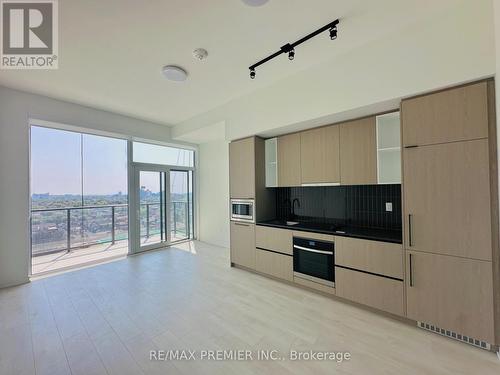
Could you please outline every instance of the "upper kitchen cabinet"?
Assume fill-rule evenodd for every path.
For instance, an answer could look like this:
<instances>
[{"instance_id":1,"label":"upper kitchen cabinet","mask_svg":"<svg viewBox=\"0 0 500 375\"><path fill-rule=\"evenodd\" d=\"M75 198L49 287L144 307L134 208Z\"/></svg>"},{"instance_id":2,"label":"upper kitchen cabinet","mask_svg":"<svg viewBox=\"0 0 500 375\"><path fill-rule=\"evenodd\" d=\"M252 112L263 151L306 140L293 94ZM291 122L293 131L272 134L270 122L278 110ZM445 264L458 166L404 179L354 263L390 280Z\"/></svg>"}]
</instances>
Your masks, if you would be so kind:
<instances>
[{"instance_id":1,"label":"upper kitchen cabinet","mask_svg":"<svg viewBox=\"0 0 500 375\"><path fill-rule=\"evenodd\" d=\"M242 199L255 198L255 137L251 137L240 140L231 142L229 146L229 161L230 183L230 198L240 198Z\"/></svg>"},{"instance_id":2,"label":"upper kitchen cabinet","mask_svg":"<svg viewBox=\"0 0 500 375\"><path fill-rule=\"evenodd\" d=\"M301 186L301 138L299 132L278 137L278 186L282 187L293 186Z\"/></svg>"},{"instance_id":3,"label":"upper kitchen cabinet","mask_svg":"<svg viewBox=\"0 0 500 375\"><path fill-rule=\"evenodd\" d=\"M278 142L277 137L265 140L265 187L278 187L278 161L277 144Z\"/></svg>"},{"instance_id":4,"label":"upper kitchen cabinet","mask_svg":"<svg viewBox=\"0 0 500 375\"><path fill-rule=\"evenodd\" d=\"M334 125L305 131L300 133L300 155L301 181L302 185L327 183L340 184L340 126Z\"/></svg>"},{"instance_id":5,"label":"upper kitchen cabinet","mask_svg":"<svg viewBox=\"0 0 500 375\"><path fill-rule=\"evenodd\" d=\"M400 117L399 112L393 112L387 114L376 116L377 148L377 182L380 184L401 184L401 150L400 127Z\"/></svg>"},{"instance_id":6,"label":"upper kitchen cabinet","mask_svg":"<svg viewBox=\"0 0 500 375\"><path fill-rule=\"evenodd\" d=\"M477 83L410 99L403 101L401 107L402 111L403 143L405 147L410 146L434 144L475 139L488 137L488 115L487 92L487 81Z\"/></svg>"},{"instance_id":7,"label":"upper kitchen cabinet","mask_svg":"<svg viewBox=\"0 0 500 375\"><path fill-rule=\"evenodd\" d=\"M377 153L375 116L361 119L340 124L340 161L341 185L377 184Z\"/></svg>"}]
</instances>

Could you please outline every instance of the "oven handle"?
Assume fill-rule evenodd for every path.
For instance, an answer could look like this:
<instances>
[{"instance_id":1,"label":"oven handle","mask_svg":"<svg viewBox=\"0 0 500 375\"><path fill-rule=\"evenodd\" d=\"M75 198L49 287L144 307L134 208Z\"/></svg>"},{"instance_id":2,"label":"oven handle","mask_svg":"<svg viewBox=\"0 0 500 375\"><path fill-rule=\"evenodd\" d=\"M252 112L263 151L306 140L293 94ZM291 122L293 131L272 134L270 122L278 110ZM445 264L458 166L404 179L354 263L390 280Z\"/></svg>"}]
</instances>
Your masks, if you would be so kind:
<instances>
[{"instance_id":1,"label":"oven handle","mask_svg":"<svg viewBox=\"0 0 500 375\"><path fill-rule=\"evenodd\" d=\"M333 255L333 251L325 251L312 249L304 247L297 245L293 245L293 248L314 253L316 253L328 255Z\"/></svg>"}]
</instances>

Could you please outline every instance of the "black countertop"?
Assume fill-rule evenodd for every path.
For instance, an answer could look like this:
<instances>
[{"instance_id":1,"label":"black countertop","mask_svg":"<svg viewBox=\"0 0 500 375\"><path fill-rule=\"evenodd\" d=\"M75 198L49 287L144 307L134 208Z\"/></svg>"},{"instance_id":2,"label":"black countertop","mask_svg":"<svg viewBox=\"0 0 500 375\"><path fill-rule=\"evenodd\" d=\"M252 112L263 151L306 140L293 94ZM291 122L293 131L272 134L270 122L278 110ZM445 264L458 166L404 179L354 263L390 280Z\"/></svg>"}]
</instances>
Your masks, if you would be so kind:
<instances>
[{"instance_id":1,"label":"black countertop","mask_svg":"<svg viewBox=\"0 0 500 375\"><path fill-rule=\"evenodd\" d=\"M256 222L257 225L289 229L289 230L313 232L318 233L329 234L337 236L349 237L363 239L385 242L396 243L402 244L402 230L377 229L351 226L347 225L339 225L306 221L293 225L287 225L285 220L267 220L269 221Z\"/></svg>"}]
</instances>

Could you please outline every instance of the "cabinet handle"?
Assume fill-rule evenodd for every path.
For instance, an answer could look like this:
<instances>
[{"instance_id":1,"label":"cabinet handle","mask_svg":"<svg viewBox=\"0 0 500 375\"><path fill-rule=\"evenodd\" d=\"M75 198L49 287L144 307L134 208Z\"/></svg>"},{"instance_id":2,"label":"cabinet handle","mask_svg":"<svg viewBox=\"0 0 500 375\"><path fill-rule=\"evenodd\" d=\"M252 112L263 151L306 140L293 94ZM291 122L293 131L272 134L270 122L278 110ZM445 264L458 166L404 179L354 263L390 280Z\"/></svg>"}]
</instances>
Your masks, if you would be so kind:
<instances>
[{"instance_id":1,"label":"cabinet handle","mask_svg":"<svg viewBox=\"0 0 500 375\"><path fill-rule=\"evenodd\" d=\"M411 148L416 148L419 146L417 145L408 145L410 146L406 146L404 147L408 149Z\"/></svg>"},{"instance_id":2,"label":"cabinet handle","mask_svg":"<svg viewBox=\"0 0 500 375\"><path fill-rule=\"evenodd\" d=\"M251 225L247 224L246 224L238 222L234 222L235 225L248 227Z\"/></svg>"},{"instance_id":3,"label":"cabinet handle","mask_svg":"<svg viewBox=\"0 0 500 375\"><path fill-rule=\"evenodd\" d=\"M409 257L409 286L412 287L414 286L413 279L413 268L412 255L410 252Z\"/></svg>"},{"instance_id":4,"label":"cabinet handle","mask_svg":"<svg viewBox=\"0 0 500 375\"><path fill-rule=\"evenodd\" d=\"M412 229L412 220L413 216L414 215L410 214L408 216L408 231L409 247L411 247L413 246Z\"/></svg>"}]
</instances>

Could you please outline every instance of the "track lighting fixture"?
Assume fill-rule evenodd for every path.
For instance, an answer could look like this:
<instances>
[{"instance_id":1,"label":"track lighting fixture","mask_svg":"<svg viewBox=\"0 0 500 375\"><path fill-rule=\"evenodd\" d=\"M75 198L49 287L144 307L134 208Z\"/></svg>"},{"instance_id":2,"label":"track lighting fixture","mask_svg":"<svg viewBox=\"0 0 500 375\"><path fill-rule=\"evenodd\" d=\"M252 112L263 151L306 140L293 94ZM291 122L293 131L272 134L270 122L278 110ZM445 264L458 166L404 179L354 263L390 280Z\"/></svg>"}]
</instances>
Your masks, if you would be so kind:
<instances>
[{"instance_id":1,"label":"track lighting fixture","mask_svg":"<svg viewBox=\"0 0 500 375\"><path fill-rule=\"evenodd\" d=\"M340 22L338 18L330 23L315 31L293 43L288 43L281 47L280 50L274 53L249 67L250 71L250 78L254 80L256 75L255 70L259 66L267 62L284 53L288 54L288 60L294 60L295 56L295 47L322 33L327 30L329 30L331 40L337 39L337 26Z\"/></svg>"},{"instance_id":2,"label":"track lighting fixture","mask_svg":"<svg viewBox=\"0 0 500 375\"><path fill-rule=\"evenodd\" d=\"M329 33L330 31L330 39L333 40L337 39L337 26L333 26L335 27L330 28Z\"/></svg>"}]
</instances>

